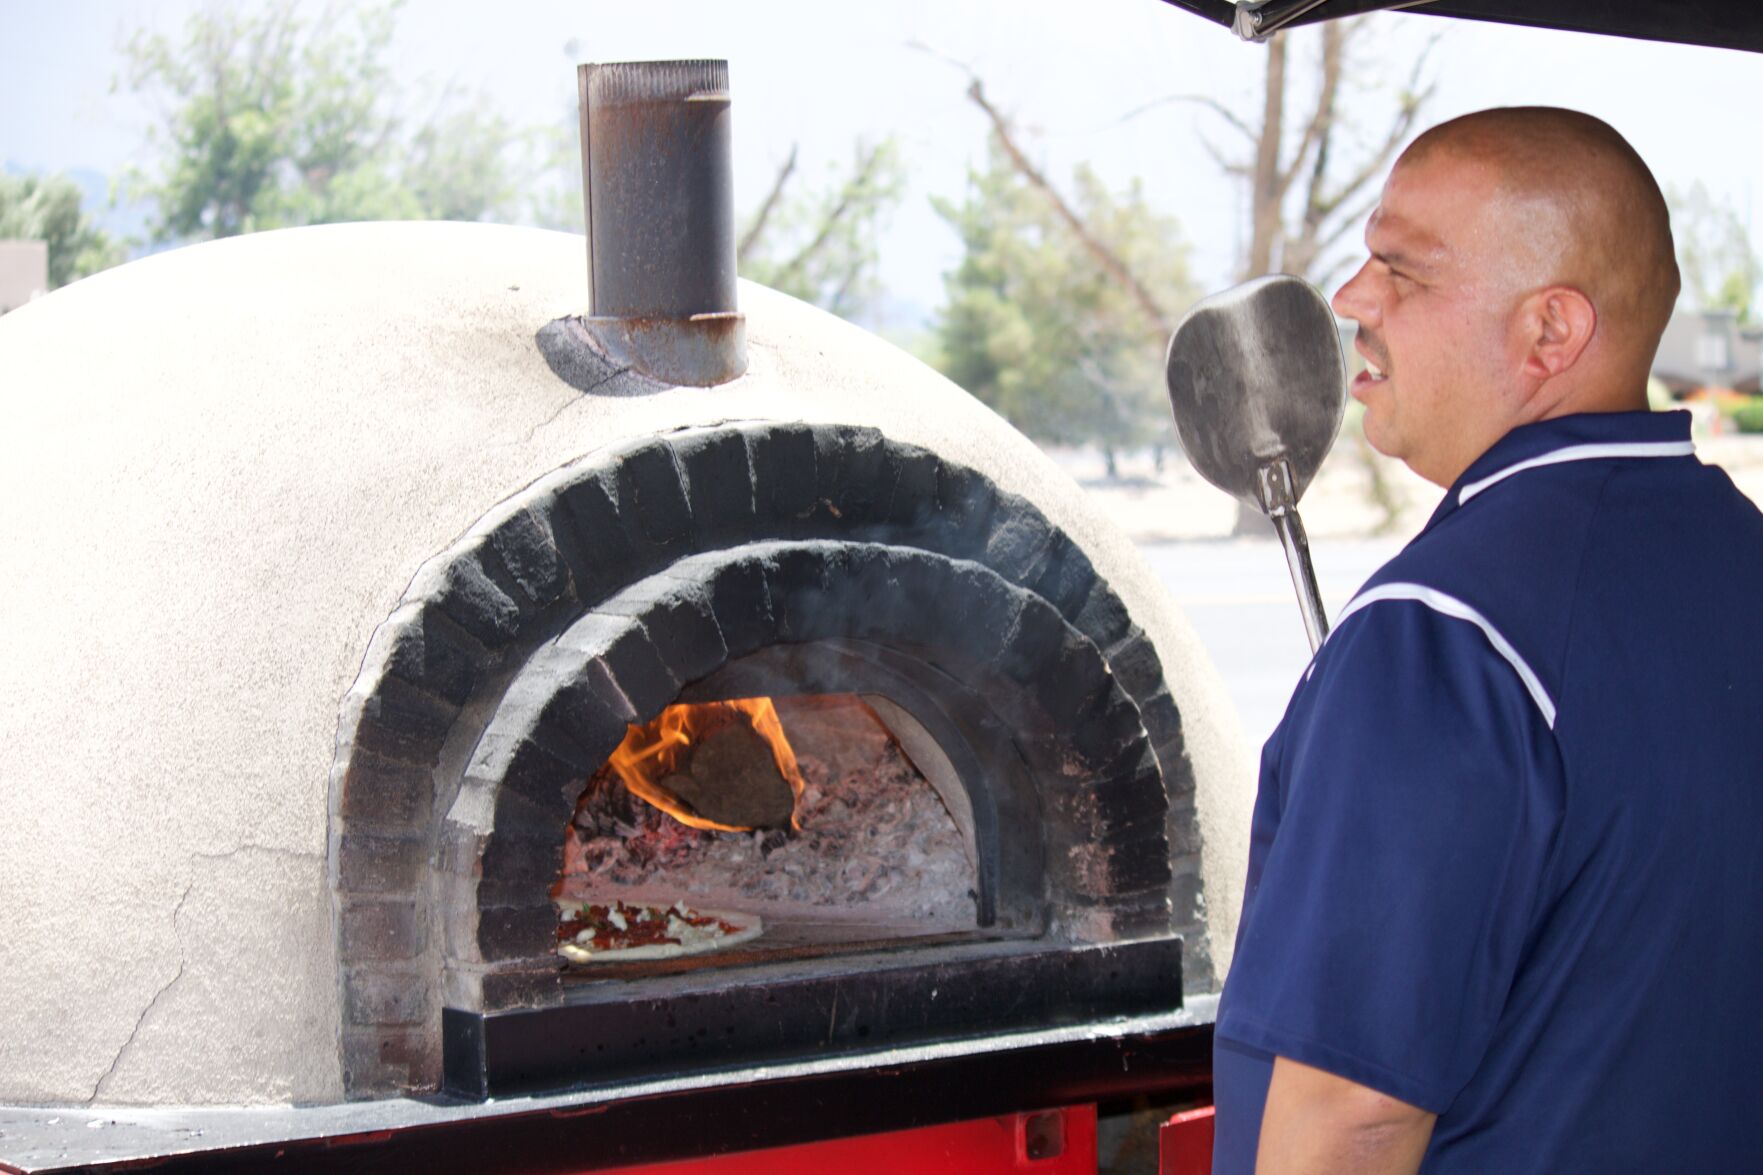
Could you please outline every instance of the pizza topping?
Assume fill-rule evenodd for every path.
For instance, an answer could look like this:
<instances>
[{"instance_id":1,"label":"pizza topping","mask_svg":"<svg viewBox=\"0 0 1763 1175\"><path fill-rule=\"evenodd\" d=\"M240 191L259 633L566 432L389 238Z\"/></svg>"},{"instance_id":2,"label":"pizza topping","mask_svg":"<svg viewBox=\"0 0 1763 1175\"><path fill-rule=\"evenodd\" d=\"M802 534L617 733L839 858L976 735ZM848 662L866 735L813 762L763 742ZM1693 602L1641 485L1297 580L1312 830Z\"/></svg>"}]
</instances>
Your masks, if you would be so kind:
<instances>
[{"instance_id":1,"label":"pizza topping","mask_svg":"<svg viewBox=\"0 0 1763 1175\"><path fill-rule=\"evenodd\" d=\"M641 952L644 958L705 951L755 937L762 927L757 917L746 915L721 915L696 911L677 900L670 908L615 901L610 904L582 903L575 913L561 919L558 930L558 953L571 962L582 963Z\"/></svg>"}]
</instances>

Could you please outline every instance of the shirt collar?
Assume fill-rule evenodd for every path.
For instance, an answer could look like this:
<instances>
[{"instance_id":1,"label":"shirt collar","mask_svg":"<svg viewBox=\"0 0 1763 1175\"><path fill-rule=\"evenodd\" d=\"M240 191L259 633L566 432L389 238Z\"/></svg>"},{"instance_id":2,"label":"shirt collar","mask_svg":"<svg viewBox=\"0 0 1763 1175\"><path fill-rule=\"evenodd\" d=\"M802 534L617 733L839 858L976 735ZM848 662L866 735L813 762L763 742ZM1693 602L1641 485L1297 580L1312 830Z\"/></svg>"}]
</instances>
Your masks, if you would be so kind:
<instances>
[{"instance_id":1,"label":"shirt collar","mask_svg":"<svg viewBox=\"0 0 1763 1175\"><path fill-rule=\"evenodd\" d=\"M1580 413L1515 427L1478 458L1450 487L1428 524L1428 529L1441 518L1507 477L1521 475L1526 469L1569 461L1600 459L1693 456L1694 448L1690 436L1690 413L1680 410L1665 412Z\"/></svg>"}]
</instances>

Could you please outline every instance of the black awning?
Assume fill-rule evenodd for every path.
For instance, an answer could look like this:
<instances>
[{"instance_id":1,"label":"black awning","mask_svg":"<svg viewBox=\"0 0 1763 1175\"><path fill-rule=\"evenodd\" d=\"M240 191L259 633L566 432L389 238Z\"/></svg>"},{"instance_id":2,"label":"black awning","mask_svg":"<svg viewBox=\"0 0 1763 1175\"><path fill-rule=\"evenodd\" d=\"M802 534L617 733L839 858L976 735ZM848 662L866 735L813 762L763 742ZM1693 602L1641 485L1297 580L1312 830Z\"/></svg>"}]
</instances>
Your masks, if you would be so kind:
<instances>
[{"instance_id":1,"label":"black awning","mask_svg":"<svg viewBox=\"0 0 1763 1175\"><path fill-rule=\"evenodd\" d=\"M1763 52L1763 6L1749 0L1429 0L1269 0L1259 6L1265 19L1279 27L1291 27L1378 10L1401 8L1411 13L1488 21L1518 25ZM1235 22L1238 7L1227 0L1163 0L1229 28Z\"/></svg>"}]
</instances>

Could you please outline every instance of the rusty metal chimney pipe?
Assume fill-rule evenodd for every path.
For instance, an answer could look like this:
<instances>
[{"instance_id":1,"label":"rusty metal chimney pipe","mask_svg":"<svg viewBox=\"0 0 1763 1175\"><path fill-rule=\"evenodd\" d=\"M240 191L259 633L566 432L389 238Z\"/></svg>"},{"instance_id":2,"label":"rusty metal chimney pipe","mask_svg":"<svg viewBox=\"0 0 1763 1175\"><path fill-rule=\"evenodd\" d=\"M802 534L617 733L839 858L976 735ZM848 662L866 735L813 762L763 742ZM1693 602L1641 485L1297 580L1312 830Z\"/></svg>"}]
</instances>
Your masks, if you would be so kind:
<instances>
[{"instance_id":1,"label":"rusty metal chimney pipe","mask_svg":"<svg viewBox=\"0 0 1763 1175\"><path fill-rule=\"evenodd\" d=\"M746 369L744 318L737 310L728 72L726 60L585 64L579 66L584 205L589 255L590 315L583 321L592 340L613 360L667 383L710 387L739 377Z\"/></svg>"}]
</instances>

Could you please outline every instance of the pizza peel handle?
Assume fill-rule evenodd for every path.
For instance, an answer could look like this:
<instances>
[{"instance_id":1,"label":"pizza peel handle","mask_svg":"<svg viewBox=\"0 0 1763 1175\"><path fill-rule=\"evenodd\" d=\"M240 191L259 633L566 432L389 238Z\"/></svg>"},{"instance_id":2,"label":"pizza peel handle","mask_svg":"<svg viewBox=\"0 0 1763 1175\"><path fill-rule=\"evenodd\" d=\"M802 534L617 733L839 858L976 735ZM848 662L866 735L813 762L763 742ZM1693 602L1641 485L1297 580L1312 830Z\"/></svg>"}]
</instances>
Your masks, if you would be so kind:
<instances>
[{"instance_id":1,"label":"pizza peel handle","mask_svg":"<svg viewBox=\"0 0 1763 1175\"><path fill-rule=\"evenodd\" d=\"M1288 274L1257 278L1202 300L1180 321L1170 341L1165 375L1178 434L1189 460L1206 480L1272 519L1286 555L1312 650L1327 636L1327 625L1297 504L1333 444L1345 410L1345 363L1333 315L1319 291Z\"/></svg>"}]
</instances>

